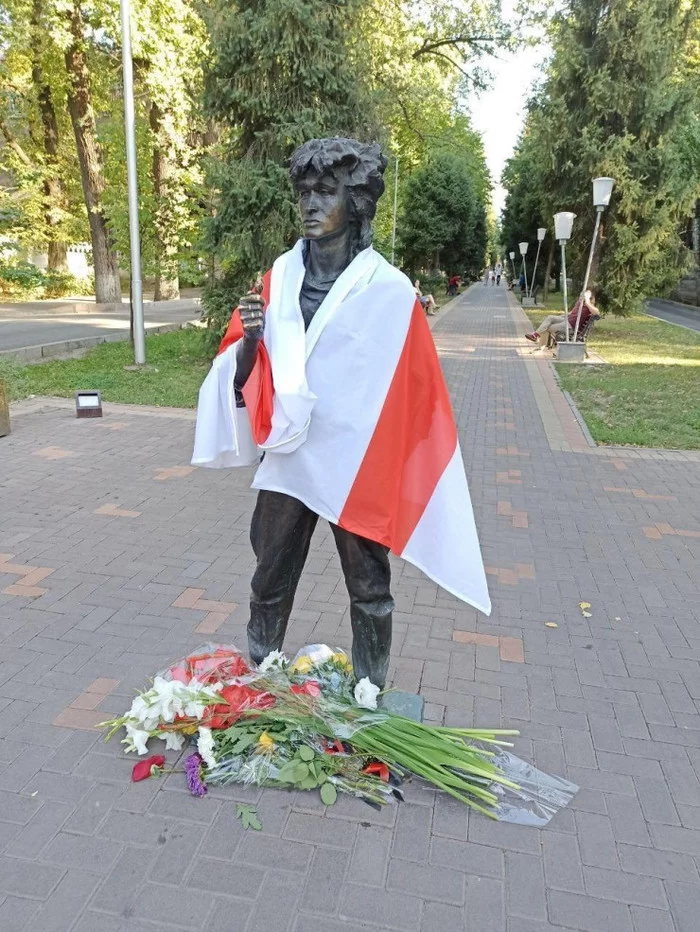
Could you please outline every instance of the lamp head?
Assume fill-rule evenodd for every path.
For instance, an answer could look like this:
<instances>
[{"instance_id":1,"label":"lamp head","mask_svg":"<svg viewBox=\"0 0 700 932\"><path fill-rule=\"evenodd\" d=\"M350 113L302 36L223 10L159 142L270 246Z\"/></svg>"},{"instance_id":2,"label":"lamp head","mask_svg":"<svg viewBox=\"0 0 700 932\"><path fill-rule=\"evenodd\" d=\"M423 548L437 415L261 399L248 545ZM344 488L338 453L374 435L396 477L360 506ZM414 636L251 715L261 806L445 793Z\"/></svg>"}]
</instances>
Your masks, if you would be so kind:
<instances>
[{"instance_id":1,"label":"lamp head","mask_svg":"<svg viewBox=\"0 0 700 932\"><path fill-rule=\"evenodd\" d=\"M516 252L512 251L508 253L511 260L512 261L513 261L515 257L515 253Z\"/></svg>"},{"instance_id":2,"label":"lamp head","mask_svg":"<svg viewBox=\"0 0 700 932\"><path fill-rule=\"evenodd\" d=\"M602 209L609 205L614 184L614 179L607 177L600 177L593 179L593 201L595 208Z\"/></svg>"},{"instance_id":3,"label":"lamp head","mask_svg":"<svg viewBox=\"0 0 700 932\"><path fill-rule=\"evenodd\" d=\"M547 229L545 228L538 228L537 233L537 238L539 242L541 242L545 239L547 231Z\"/></svg>"},{"instance_id":4,"label":"lamp head","mask_svg":"<svg viewBox=\"0 0 700 932\"><path fill-rule=\"evenodd\" d=\"M571 238L573 223L576 216L573 212L560 212L554 215L555 237L560 243L568 241Z\"/></svg>"},{"instance_id":5,"label":"lamp head","mask_svg":"<svg viewBox=\"0 0 700 932\"><path fill-rule=\"evenodd\" d=\"M526 242L522 242L520 243L519 244L519 249L520 253L523 257L527 254L528 248L528 243Z\"/></svg>"}]
</instances>

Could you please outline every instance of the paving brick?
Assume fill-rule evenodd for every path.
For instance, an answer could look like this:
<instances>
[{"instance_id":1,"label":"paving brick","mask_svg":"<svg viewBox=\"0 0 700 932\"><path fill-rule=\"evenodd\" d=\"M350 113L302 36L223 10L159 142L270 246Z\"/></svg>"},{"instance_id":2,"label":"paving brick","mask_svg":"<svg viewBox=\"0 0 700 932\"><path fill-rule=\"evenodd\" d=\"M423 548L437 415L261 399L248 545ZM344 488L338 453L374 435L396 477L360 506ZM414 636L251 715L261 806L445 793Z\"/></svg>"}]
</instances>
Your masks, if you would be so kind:
<instances>
[{"instance_id":1,"label":"paving brick","mask_svg":"<svg viewBox=\"0 0 700 932\"><path fill-rule=\"evenodd\" d=\"M72 805L55 802L47 802L34 816L24 829L21 834L12 844L11 853L13 857L30 858L36 858L45 846L53 839L73 810Z\"/></svg>"},{"instance_id":2,"label":"paving brick","mask_svg":"<svg viewBox=\"0 0 700 932\"><path fill-rule=\"evenodd\" d=\"M90 904L98 910L110 913L131 915L142 883L155 860L155 852L147 849L126 847L123 851L111 873L106 878Z\"/></svg>"},{"instance_id":3,"label":"paving brick","mask_svg":"<svg viewBox=\"0 0 700 932\"><path fill-rule=\"evenodd\" d=\"M584 886L581 856L576 837L552 832L545 832L542 839L545 876L548 887L576 893L583 892Z\"/></svg>"},{"instance_id":4,"label":"paving brick","mask_svg":"<svg viewBox=\"0 0 700 932\"><path fill-rule=\"evenodd\" d=\"M670 792L665 781L636 776L635 783L640 803L646 819L650 822L660 822L673 825L678 825L680 821Z\"/></svg>"},{"instance_id":5,"label":"paving brick","mask_svg":"<svg viewBox=\"0 0 700 932\"><path fill-rule=\"evenodd\" d=\"M389 859L389 855L392 839L392 833L390 829L377 826L361 824L357 833L357 837L348 873L348 879L353 882L359 884L383 887Z\"/></svg>"},{"instance_id":6,"label":"paving brick","mask_svg":"<svg viewBox=\"0 0 700 932\"><path fill-rule=\"evenodd\" d=\"M265 874L264 870L253 866L233 863L212 858L198 857L195 862L187 883L188 887L200 890L252 899L256 898L260 890Z\"/></svg>"},{"instance_id":7,"label":"paving brick","mask_svg":"<svg viewBox=\"0 0 700 932\"><path fill-rule=\"evenodd\" d=\"M700 878L694 859L686 854L629 845L622 843L618 846L621 868L625 871L638 874L644 877L657 877L663 879L692 883L700 883Z\"/></svg>"},{"instance_id":8,"label":"paving brick","mask_svg":"<svg viewBox=\"0 0 700 932\"><path fill-rule=\"evenodd\" d=\"M348 828L344 830L339 827L338 823L324 817L305 813L293 812L290 816L284 832L284 838L294 841L312 845L321 845L349 849L353 848L355 837L355 831Z\"/></svg>"},{"instance_id":9,"label":"paving brick","mask_svg":"<svg viewBox=\"0 0 700 932\"><path fill-rule=\"evenodd\" d=\"M651 842L646 822L637 798L609 794L606 798L606 804L616 841L640 846L650 846Z\"/></svg>"},{"instance_id":10,"label":"paving brick","mask_svg":"<svg viewBox=\"0 0 700 932\"><path fill-rule=\"evenodd\" d=\"M547 912L543 864L541 859L529 855L506 852L506 885L508 892L508 914L515 915L537 919L546 919Z\"/></svg>"},{"instance_id":11,"label":"paving brick","mask_svg":"<svg viewBox=\"0 0 700 932\"><path fill-rule=\"evenodd\" d=\"M576 812L576 819L579 844L583 863L587 865L617 869L619 865L617 855L614 836L609 818L605 816L586 812Z\"/></svg>"},{"instance_id":12,"label":"paving brick","mask_svg":"<svg viewBox=\"0 0 700 932\"><path fill-rule=\"evenodd\" d=\"M42 860L68 867L88 869L100 873L108 871L114 864L122 849L121 844L102 838L96 838L59 832L43 851Z\"/></svg>"},{"instance_id":13,"label":"paving brick","mask_svg":"<svg viewBox=\"0 0 700 932\"><path fill-rule=\"evenodd\" d=\"M432 847L430 857L430 863L437 866L447 867L470 874L500 879L504 878L504 856L500 849L479 844L436 837L432 839Z\"/></svg>"},{"instance_id":14,"label":"paving brick","mask_svg":"<svg viewBox=\"0 0 700 932\"><path fill-rule=\"evenodd\" d=\"M334 915L339 907L340 897L350 858L347 852L331 849L316 849L310 868L307 873L306 883L302 899L305 905L314 912Z\"/></svg>"},{"instance_id":15,"label":"paving brick","mask_svg":"<svg viewBox=\"0 0 700 932\"><path fill-rule=\"evenodd\" d=\"M464 909L439 903L427 902L425 906L420 927L421 932L464 932Z\"/></svg>"},{"instance_id":16,"label":"paving brick","mask_svg":"<svg viewBox=\"0 0 700 932\"><path fill-rule=\"evenodd\" d=\"M150 883L146 883L140 891L133 909L133 917L164 923L172 927L192 929L200 929L203 915L207 915L211 908L211 904L209 896L196 890Z\"/></svg>"},{"instance_id":17,"label":"paving brick","mask_svg":"<svg viewBox=\"0 0 700 932\"><path fill-rule=\"evenodd\" d=\"M678 928L674 922L669 912L665 911L632 905L630 908L635 932L678 932Z\"/></svg>"},{"instance_id":18,"label":"paving brick","mask_svg":"<svg viewBox=\"0 0 700 932\"><path fill-rule=\"evenodd\" d=\"M252 902L231 898L215 900L212 910L206 921L205 927L208 932L244 932L253 906Z\"/></svg>"},{"instance_id":19,"label":"paving brick","mask_svg":"<svg viewBox=\"0 0 700 932\"><path fill-rule=\"evenodd\" d=\"M430 833L432 821L432 809L414 805L405 805L400 808L397 821L392 850L392 857L423 863L427 861L430 848Z\"/></svg>"},{"instance_id":20,"label":"paving brick","mask_svg":"<svg viewBox=\"0 0 700 932\"><path fill-rule=\"evenodd\" d=\"M0 860L0 892L14 896L25 896L40 899L46 899L58 884L65 872L63 868L31 861L27 861L3 856Z\"/></svg>"},{"instance_id":21,"label":"paving brick","mask_svg":"<svg viewBox=\"0 0 700 932\"><path fill-rule=\"evenodd\" d=\"M584 879L586 892L595 897L614 900L627 904L634 904L662 909L667 908L667 901L661 881L651 877L644 878L619 871L610 871L592 867L584 867Z\"/></svg>"},{"instance_id":22,"label":"paving brick","mask_svg":"<svg viewBox=\"0 0 700 932\"><path fill-rule=\"evenodd\" d=\"M696 932L698 925L698 918L700 914L700 886L672 881L667 881L665 885L670 903L677 932Z\"/></svg>"},{"instance_id":23,"label":"paving brick","mask_svg":"<svg viewBox=\"0 0 700 932\"><path fill-rule=\"evenodd\" d=\"M73 927L76 914L88 900L102 878L97 874L82 870L69 870L63 877L57 887L27 927L27 932L66 932Z\"/></svg>"},{"instance_id":24,"label":"paving brick","mask_svg":"<svg viewBox=\"0 0 700 932\"><path fill-rule=\"evenodd\" d=\"M552 921L561 925L586 932L632 932L632 924L629 908L625 905L578 894L555 891L551 891L549 898L549 914Z\"/></svg>"},{"instance_id":25,"label":"paving brick","mask_svg":"<svg viewBox=\"0 0 700 932\"><path fill-rule=\"evenodd\" d=\"M506 928L504 884L500 881L488 878L470 876L467 883L466 904L466 912L474 929L487 929L496 932L503 932Z\"/></svg>"},{"instance_id":26,"label":"paving brick","mask_svg":"<svg viewBox=\"0 0 700 932\"><path fill-rule=\"evenodd\" d=\"M421 907L421 899L401 893L395 893L373 887L368 887L352 884L346 884L344 890L339 911L340 918L361 923L365 922L388 929L396 929L402 932L416 932L420 929Z\"/></svg>"},{"instance_id":27,"label":"paving brick","mask_svg":"<svg viewBox=\"0 0 700 932\"><path fill-rule=\"evenodd\" d=\"M24 932L30 920L41 908L41 901L31 900L20 897L8 896L0 901L0 928L5 932Z\"/></svg>"},{"instance_id":28,"label":"paving brick","mask_svg":"<svg viewBox=\"0 0 700 932\"><path fill-rule=\"evenodd\" d=\"M443 867L436 867L397 860L392 860L389 866L387 889L401 892L426 899L457 905L463 904L465 895L465 875L456 870Z\"/></svg>"}]
</instances>

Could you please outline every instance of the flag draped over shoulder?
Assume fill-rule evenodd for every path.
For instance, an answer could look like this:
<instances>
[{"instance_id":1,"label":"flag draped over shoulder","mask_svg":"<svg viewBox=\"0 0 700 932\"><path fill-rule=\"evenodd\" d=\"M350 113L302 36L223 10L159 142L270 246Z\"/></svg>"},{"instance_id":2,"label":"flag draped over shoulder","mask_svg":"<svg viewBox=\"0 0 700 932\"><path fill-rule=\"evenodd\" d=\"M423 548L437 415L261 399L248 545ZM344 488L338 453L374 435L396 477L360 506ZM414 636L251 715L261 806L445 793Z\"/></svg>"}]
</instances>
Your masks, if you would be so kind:
<instances>
[{"instance_id":1,"label":"flag draped over shoulder","mask_svg":"<svg viewBox=\"0 0 700 932\"><path fill-rule=\"evenodd\" d=\"M266 452L253 480L253 488L282 492L297 498L322 517L350 531L383 544L419 568L454 595L488 614L490 601L457 432L439 360L424 313L407 278L370 247L359 254L336 281L305 332L298 298L305 272L301 242L277 261L264 281L265 327L253 373L244 388L245 409L234 406L235 349L244 332L236 311L211 370L200 391L193 464L205 466L252 465Z\"/></svg>"}]
</instances>

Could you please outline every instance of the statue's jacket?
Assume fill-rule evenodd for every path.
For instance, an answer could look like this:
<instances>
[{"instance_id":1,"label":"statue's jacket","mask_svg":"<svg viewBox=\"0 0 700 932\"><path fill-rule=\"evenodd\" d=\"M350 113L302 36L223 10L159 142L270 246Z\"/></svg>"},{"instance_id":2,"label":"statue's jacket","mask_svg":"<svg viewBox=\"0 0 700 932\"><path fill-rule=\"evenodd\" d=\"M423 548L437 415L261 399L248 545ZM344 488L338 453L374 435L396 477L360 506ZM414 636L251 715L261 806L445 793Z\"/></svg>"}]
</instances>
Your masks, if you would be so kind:
<instances>
[{"instance_id":1,"label":"statue's jacket","mask_svg":"<svg viewBox=\"0 0 700 932\"><path fill-rule=\"evenodd\" d=\"M234 387L237 343L244 335L239 313L235 311L211 369L200 390L192 464L211 467L248 466L260 462L252 487L280 492L297 498L320 516L352 532L384 544L457 597L490 614L490 601L457 431L444 379L428 323L409 280L370 247L360 252L338 278L305 331L298 299L305 272L302 242L280 257L264 278L265 324L255 366L244 388L245 407L236 407Z\"/></svg>"}]
</instances>

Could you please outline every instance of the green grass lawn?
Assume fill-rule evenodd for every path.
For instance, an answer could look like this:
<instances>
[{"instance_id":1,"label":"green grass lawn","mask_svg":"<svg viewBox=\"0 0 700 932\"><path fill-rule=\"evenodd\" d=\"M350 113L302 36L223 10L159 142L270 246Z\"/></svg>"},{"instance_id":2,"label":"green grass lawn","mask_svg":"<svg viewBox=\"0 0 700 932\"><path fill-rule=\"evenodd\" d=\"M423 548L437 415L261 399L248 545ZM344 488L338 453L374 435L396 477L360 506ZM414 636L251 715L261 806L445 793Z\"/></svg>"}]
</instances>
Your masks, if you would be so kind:
<instances>
[{"instance_id":1,"label":"green grass lawn","mask_svg":"<svg viewBox=\"0 0 700 932\"><path fill-rule=\"evenodd\" d=\"M206 349L204 332L194 327L179 331L146 337L146 358L150 368L139 371L126 371L124 367L133 363L133 351L128 341L100 345L81 358L58 360L22 366L11 359L0 357L0 377L7 382L10 401L34 395L72 396L76 390L97 389L101 392L103 400L123 403L192 408L196 406L198 389L208 370L212 353Z\"/></svg>"},{"instance_id":2,"label":"green grass lawn","mask_svg":"<svg viewBox=\"0 0 700 932\"><path fill-rule=\"evenodd\" d=\"M625 318L607 316L596 323L589 344L610 364L605 366L558 364L557 371L564 388L571 393L595 440L600 443L679 449L700 449L700 334L644 315L636 315ZM535 326L549 313L561 311L561 295L553 295L544 310L526 312Z\"/></svg>"}]
</instances>

